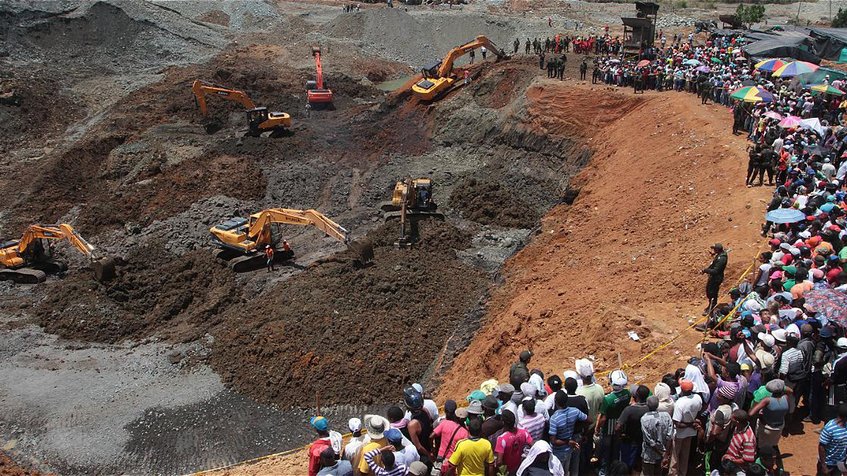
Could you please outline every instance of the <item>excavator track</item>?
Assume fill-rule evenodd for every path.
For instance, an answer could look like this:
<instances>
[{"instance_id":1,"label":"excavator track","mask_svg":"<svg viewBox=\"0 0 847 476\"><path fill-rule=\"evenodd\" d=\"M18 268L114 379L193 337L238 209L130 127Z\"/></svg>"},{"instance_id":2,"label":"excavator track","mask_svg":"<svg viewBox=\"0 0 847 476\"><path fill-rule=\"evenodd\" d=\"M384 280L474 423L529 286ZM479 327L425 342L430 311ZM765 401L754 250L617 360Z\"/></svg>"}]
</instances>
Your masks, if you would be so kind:
<instances>
[{"instance_id":1,"label":"excavator track","mask_svg":"<svg viewBox=\"0 0 847 476\"><path fill-rule=\"evenodd\" d=\"M444 220L445 218L444 214L436 211L413 210L407 210L406 215L407 219L411 219L432 218L440 220ZM384 220L386 221L400 219L402 216L402 211L392 211L384 213Z\"/></svg>"},{"instance_id":2,"label":"excavator track","mask_svg":"<svg viewBox=\"0 0 847 476\"><path fill-rule=\"evenodd\" d=\"M266 259L263 253L258 253L246 255L233 250L223 249L213 250L213 255L217 261L227 266L237 273L253 271L263 268L266 264ZM274 259L275 263L293 260L294 256L293 251L286 252L280 251L276 251Z\"/></svg>"},{"instance_id":3,"label":"excavator track","mask_svg":"<svg viewBox=\"0 0 847 476\"><path fill-rule=\"evenodd\" d=\"M45 272L36 269L24 268L18 269L4 269L0 270L0 281L5 281L7 280L12 281L18 284L37 284L45 281L47 276Z\"/></svg>"}]
</instances>

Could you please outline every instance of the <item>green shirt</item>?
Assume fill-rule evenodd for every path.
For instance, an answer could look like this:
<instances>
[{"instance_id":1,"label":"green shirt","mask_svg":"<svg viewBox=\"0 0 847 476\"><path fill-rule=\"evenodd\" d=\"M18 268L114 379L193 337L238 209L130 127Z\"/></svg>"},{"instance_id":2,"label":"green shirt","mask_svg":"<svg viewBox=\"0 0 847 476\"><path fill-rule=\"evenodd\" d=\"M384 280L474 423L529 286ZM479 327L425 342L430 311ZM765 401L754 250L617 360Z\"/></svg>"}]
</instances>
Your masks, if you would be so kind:
<instances>
[{"instance_id":1,"label":"green shirt","mask_svg":"<svg viewBox=\"0 0 847 476\"><path fill-rule=\"evenodd\" d=\"M765 385L761 385L753 394L753 404L757 404L765 398L769 397L773 394L767 390Z\"/></svg>"},{"instance_id":2,"label":"green shirt","mask_svg":"<svg viewBox=\"0 0 847 476\"><path fill-rule=\"evenodd\" d=\"M631 398L631 392L627 389L623 389L617 392L611 392L604 397L600 410L600 414L605 415L609 419L615 419L619 418L624 409L629 405Z\"/></svg>"},{"instance_id":3,"label":"green shirt","mask_svg":"<svg viewBox=\"0 0 847 476\"><path fill-rule=\"evenodd\" d=\"M789 292L790 292L791 288L797 283L794 279L789 279L784 283L783 287L784 291Z\"/></svg>"}]
</instances>

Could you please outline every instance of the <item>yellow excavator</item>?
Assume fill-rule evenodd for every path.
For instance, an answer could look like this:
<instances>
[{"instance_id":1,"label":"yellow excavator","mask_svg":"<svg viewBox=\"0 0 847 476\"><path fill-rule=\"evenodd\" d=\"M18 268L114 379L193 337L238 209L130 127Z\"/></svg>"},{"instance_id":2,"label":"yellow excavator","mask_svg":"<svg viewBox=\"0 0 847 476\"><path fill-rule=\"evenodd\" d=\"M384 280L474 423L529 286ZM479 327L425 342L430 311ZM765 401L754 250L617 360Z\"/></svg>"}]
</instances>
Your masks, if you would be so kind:
<instances>
[{"instance_id":1,"label":"yellow excavator","mask_svg":"<svg viewBox=\"0 0 847 476\"><path fill-rule=\"evenodd\" d=\"M196 103L205 117L208 113L205 95L212 94L223 99L238 102L245 108L248 125L248 134L252 136L258 136L265 132L278 132L291 126L291 118L289 114L282 112L269 112L266 107L258 107L244 91L230 89L195 80L192 87Z\"/></svg>"},{"instance_id":2,"label":"yellow excavator","mask_svg":"<svg viewBox=\"0 0 847 476\"><path fill-rule=\"evenodd\" d=\"M318 211L280 208L273 208L254 213L248 218L233 218L211 228L212 241L218 248L215 252L216 258L227 263L230 268L237 272L248 271L260 267L265 261L264 250L268 246L276 249L272 225L283 225L314 226L329 236L343 243L356 254L356 264L365 265L373 260L373 248L369 243L351 241L347 230ZM275 260L291 260L294 254L284 241L283 248L274 253Z\"/></svg>"},{"instance_id":3,"label":"yellow excavator","mask_svg":"<svg viewBox=\"0 0 847 476\"><path fill-rule=\"evenodd\" d=\"M67 269L64 263L56 262L51 259L43 242L45 240L66 240L78 250L90 258L95 278L99 281L107 281L115 277L115 261L111 258L97 258L95 254L95 248L77 233L70 224L59 224L57 225L29 225L20 239L0 243L0 280L9 280L23 284L33 284L43 282L48 272L62 272Z\"/></svg>"},{"instance_id":4,"label":"yellow excavator","mask_svg":"<svg viewBox=\"0 0 847 476\"><path fill-rule=\"evenodd\" d=\"M445 215L437 211L437 205L433 198L433 183L431 179L426 177L413 179L410 177L396 183L392 195L392 201L381 204L381 208L384 213L385 221L400 219L400 236L395 246L401 248L409 248L418 237L418 221L423 218L432 218L443 220Z\"/></svg>"},{"instance_id":5,"label":"yellow excavator","mask_svg":"<svg viewBox=\"0 0 847 476\"><path fill-rule=\"evenodd\" d=\"M473 40L451 49L443 59L422 69L422 79L412 86L413 94L422 101L430 101L442 96L454 88L462 84L453 73L454 62L460 57L473 50L484 47L497 56L497 60L509 58L504 51L497 47L486 36L478 36Z\"/></svg>"}]
</instances>

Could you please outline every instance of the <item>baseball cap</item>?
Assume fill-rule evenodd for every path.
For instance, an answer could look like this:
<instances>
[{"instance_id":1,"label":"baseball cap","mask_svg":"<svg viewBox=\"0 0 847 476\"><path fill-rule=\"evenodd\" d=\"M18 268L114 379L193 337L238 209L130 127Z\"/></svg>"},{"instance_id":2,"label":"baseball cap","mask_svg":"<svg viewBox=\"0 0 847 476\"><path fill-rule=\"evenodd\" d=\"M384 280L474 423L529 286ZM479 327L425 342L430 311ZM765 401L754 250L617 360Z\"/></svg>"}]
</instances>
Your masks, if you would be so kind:
<instances>
[{"instance_id":1,"label":"baseball cap","mask_svg":"<svg viewBox=\"0 0 847 476\"><path fill-rule=\"evenodd\" d=\"M628 384L628 379L625 373L621 370L614 370L610 375L610 380L612 385L619 386L624 386Z\"/></svg>"},{"instance_id":2,"label":"baseball cap","mask_svg":"<svg viewBox=\"0 0 847 476\"><path fill-rule=\"evenodd\" d=\"M775 344L775 340L774 336L769 334L759 332L757 336L758 340L767 347L771 347Z\"/></svg>"},{"instance_id":3,"label":"baseball cap","mask_svg":"<svg viewBox=\"0 0 847 476\"><path fill-rule=\"evenodd\" d=\"M847 338L845 337L839 337L836 342L836 346L837 348L847 350Z\"/></svg>"},{"instance_id":4,"label":"baseball cap","mask_svg":"<svg viewBox=\"0 0 847 476\"><path fill-rule=\"evenodd\" d=\"M509 383L504 383L506 384L502 384L497 387L497 392L500 393L512 393L516 392L514 386Z\"/></svg>"},{"instance_id":5,"label":"baseball cap","mask_svg":"<svg viewBox=\"0 0 847 476\"><path fill-rule=\"evenodd\" d=\"M683 379L682 378L679 382L680 387L682 391L693 391L694 386L692 381Z\"/></svg>"},{"instance_id":6,"label":"baseball cap","mask_svg":"<svg viewBox=\"0 0 847 476\"><path fill-rule=\"evenodd\" d=\"M392 443L401 442L403 437L402 433L397 428L391 428L385 432L385 437L388 442Z\"/></svg>"},{"instance_id":7,"label":"baseball cap","mask_svg":"<svg viewBox=\"0 0 847 476\"><path fill-rule=\"evenodd\" d=\"M478 415L483 413L483 409L482 404L479 400L472 400L467 408L467 412L470 414Z\"/></svg>"},{"instance_id":8,"label":"baseball cap","mask_svg":"<svg viewBox=\"0 0 847 476\"><path fill-rule=\"evenodd\" d=\"M412 387L419 393L423 394L423 388L421 384L417 383L414 383L410 386Z\"/></svg>"},{"instance_id":9,"label":"baseball cap","mask_svg":"<svg viewBox=\"0 0 847 476\"><path fill-rule=\"evenodd\" d=\"M351 432L355 432L360 431L362 427L362 423L360 419L358 418L351 418L348 422L348 427Z\"/></svg>"},{"instance_id":10,"label":"baseball cap","mask_svg":"<svg viewBox=\"0 0 847 476\"><path fill-rule=\"evenodd\" d=\"M315 416L310 419L310 424L314 429L319 431L323 431L327 430L328 426L328 421L325 417L321 416Z\"/></svg>"}]
</instances>

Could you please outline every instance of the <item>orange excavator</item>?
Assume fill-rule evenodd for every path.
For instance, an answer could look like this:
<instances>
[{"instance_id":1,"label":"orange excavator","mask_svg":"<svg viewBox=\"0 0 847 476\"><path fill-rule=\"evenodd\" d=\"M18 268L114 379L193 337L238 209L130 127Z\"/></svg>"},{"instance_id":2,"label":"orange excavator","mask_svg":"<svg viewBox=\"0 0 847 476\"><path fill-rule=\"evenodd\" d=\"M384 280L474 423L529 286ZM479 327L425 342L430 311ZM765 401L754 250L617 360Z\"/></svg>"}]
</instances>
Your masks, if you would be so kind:
<instances>
[{"instance_id":1,"label":"orange excavator","mask_svg":"<svg viewBox=\"0 0 847 476\"><path fill-rule=\"evenodd\" d=\"M443 59L422 69L423 78L412 87L413 94L421 100L430 101L442 96L454 88L462 84L453 73L454 62L460 57L473 50L484 47L496 55L498 60L508 58L504 51L497 47L486 36L478 36L473 40L451 49Z\"/></svg>"},{"instance_id":2,"label":"orange excavator","mask_svg":"<svg viewBox=\"0 0 847 476\"><path fill-rule=\"evenodd\" d=\"M254 213L248 218L233 218L211 228L212 241L218 248L215 252L215 257L237 272L247 271L259 267L265 260L264 250L268 246L274 248L279 238L275 239L272 226L281 225L313 226L333 238L345 244L356 256L355 262L362 265L369 263L373 257L373 248L370 243L351 241L347 230L318 211L312 209L306 210L279 208L273 208ZM283 246L281 251L274 254L275 259L291 260L295 254L287 246Z\"/></svg>"},{"instance_id":3,"label":"orange excavator","mask_svg":"<svg viewBox=\"0 0 847 476\"><path fill-rule=\"evenodd\" d=\"M312 54L315 59L316 69L316 79L307 81L306 84L307 99L309 104L314 105L323 105L331 103L333 99L333 93L327 86L324 81L321 59L321 51L320 47L312 47Z\"/></svg>"},{"instance_id":4,"label":"orange excavator","mask_svg":"<svg viewBox=\"0 0 847 476\"><path fill-rule=\"evenodd\" d=\"M19 240L12 240L0 244L0 280L8 280L24 284L33 284L43 282L48 272L64 272L67 268L65 264L52 260L43 242L45 240L66 240L73 246L91 259L95 277L100 282L112 279L115 275L115 261L111 258L95 258L95 248L77 233L70 224L59 224L57 225L30 225Z\"/></svg>"},{"instance_id":5,"label":"orange excavator","mask_svg":"<svg viewBox=\"0 0 847 476\"><path fill-rule=\"evenodd\" d=\"M276 132L291 126L291 118L289 114L281 112L269 112L266 107L258 107L244 91L230 89L195 80L192 87L196 103L204 116L208 115L205 94L212 94L223 99L237 102L245 108L249 129L248 134L252 136L258 136L267 131Z\"/></svg>"}]
</instances>

